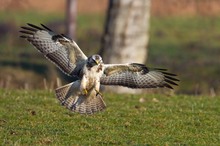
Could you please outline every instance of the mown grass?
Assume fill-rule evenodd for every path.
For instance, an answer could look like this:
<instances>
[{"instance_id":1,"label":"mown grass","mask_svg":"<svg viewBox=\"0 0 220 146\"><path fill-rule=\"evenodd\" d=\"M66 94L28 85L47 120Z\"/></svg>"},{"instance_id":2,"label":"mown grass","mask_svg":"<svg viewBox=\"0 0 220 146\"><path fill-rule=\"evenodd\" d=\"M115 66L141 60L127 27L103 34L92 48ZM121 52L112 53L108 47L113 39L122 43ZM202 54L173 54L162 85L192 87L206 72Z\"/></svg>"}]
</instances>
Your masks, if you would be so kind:
<instances>
[{"instance_id":1,"label":"mown grass","mask_svg":"<svg viewBox=\"0 0 220 146\"><path fill-rule=\"evenodd\" d=\"M15 91L9 90L0 90L0 141L1 145L84 145L145 145L149 144L158 145L218 145L220 142L220 97L196 96L176 95L172 96L155 94L129 95L109 94L105 94L105 100L108 106L105 111L89 116L72 113L61 106L55 98L53 92L43 91L29 91L19 90ZM146 102L139 102L139 98L143 98Z\"/></svg>"}]
</instances>

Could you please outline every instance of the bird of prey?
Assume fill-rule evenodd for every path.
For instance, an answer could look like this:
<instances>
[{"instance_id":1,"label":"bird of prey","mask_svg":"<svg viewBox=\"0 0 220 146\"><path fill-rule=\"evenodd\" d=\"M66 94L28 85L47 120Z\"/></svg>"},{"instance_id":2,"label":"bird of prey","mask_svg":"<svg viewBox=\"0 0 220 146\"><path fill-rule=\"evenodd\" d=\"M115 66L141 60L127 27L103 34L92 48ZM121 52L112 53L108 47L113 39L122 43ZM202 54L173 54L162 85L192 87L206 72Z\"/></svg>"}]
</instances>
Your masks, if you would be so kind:
<instances>
[{"instance_id":1,"label":"bird of prey","mask_svg":"<svg viewBox=\"0 0 220 146\"><path fill-rule=\"evenodd\" d=\"M172 85L176 85L179 80L174 77L177 75L167 72L167 69L149 68L142 64L135 63L119 64L104 64L102 60L101 56L96 54L89 57L86 56L74 41L62 34L58 34L54 33L51 29L42 24L40 26L36 26L32 24L27 23L27 26L21 26L22 30L20 32L23 34L20 37L24 38L28 41L48 59L51 61L61 70L67 75L77 77L77 80L73 82L55 89L55 93L61 104L73 112L77 112L83 114L92 114L102 110L106 108L106 105L100 92L100 85L114 85L123 86L131 88L150 88L165 87L173 89Z\"/></svg>"}]
</instances>

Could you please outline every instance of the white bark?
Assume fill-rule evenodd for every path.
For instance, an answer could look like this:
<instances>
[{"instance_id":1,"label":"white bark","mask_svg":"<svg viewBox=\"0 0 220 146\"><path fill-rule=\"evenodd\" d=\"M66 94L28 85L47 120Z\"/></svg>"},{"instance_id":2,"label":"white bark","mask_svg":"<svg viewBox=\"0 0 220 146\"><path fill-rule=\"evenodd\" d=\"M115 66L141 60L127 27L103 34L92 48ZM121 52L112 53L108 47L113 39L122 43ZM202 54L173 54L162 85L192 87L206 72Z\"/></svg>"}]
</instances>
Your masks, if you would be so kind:
<instances>
[{"instance_id":1,"label":"white bark","mask_svg":"<svg viewBox=\"0 0 220 146\"><path fill-rule=\"evenodd\" d=\"M148 32L149 28L150 8L150 0L110 0L108 12L105 29L105 33L103 37L102 44L101 53L103 57L105 63L129 63L133 62L138 63L145 63L147 56L147 47L149 36ZM141 91L120 87L112 87L111 90L118 93L138 93Z\"/></svg>"}]
</instances>

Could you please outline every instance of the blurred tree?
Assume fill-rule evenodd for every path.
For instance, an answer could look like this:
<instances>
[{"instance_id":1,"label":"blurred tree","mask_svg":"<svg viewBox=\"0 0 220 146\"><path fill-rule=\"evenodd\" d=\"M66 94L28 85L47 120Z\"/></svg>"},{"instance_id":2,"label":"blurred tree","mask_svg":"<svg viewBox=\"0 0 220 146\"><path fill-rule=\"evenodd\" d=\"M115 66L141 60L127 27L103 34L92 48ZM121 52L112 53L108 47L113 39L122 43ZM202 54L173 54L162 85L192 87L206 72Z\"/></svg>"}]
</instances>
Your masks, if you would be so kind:
<instances>
[{"instance_id":1,"label":"blurred tree","mask_svg":"<svg viewBox=\"0 0 220 146\"><path fill-rule=\"evenodd\" d=\"M148 31L149 27L150 9L150 0L109 0L109 4L108 8L104 34L103 35L100 53L103 57L105 63L129 63L133 62L140 63L145 63L147 55L147 47L149 36ZM141 90L132 90L127 88L121 87L114 88L112 87L108 87L115 92L122 93L137 93Z\"/></svg>"},{"instance_id":2,"label":"blurred tree","mask_svg":"<svg viewBox=\"0 0 220 146\"><path fill-rule=\"evenodd\" d=\"M76 25L77 9L77 0L67 0L66 3L66 24L68 38L69 37L72 39L76 39Z\"/></svg>"}]
</instances>

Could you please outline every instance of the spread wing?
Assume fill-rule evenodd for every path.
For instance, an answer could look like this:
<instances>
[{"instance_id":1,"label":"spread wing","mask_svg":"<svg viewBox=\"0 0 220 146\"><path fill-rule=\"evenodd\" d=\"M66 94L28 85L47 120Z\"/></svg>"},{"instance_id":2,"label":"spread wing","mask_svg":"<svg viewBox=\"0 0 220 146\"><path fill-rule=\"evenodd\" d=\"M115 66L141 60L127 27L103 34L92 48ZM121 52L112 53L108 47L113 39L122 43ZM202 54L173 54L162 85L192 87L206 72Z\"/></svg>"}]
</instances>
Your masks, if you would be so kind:
<instances>
[{"instance_id":1,"label":"spread wing","mask_svg":"<svg viewBox=\"0 0 220 146\"><path fill-rule=\"evenodd\" d=\"M100 83L104 85L118 85L127 87L132 88L148 88L165 87L173 89L172 85L177 85L178 79L174 78L175 74L170 73L166 72L166 69L150 69L146 67L146 66L142 64L133 63L131 64L120 64L116 65L112 64L106 64L104 67L104 75L100 78Z\"/></svg>"},{"instance_id":2,"label":"spread wing","mask_svg":"<svg viewBox=\"0 0 220 146\"><path fill-rule=\"evenodd\" d=\"M32 24L27 24L29 26L20 27L23 29L20 31L23 35L19 36L26 39L40 51L45 57L51 61L57 66L65 73L69 75L77 75L80 69L81 69L87 58L85 54L81 51L77 44L73 41L64 36L65 35L56 34L50 29L42 24L40 25L43 27L39 27Z\"/></svg>"}]
</instances>

